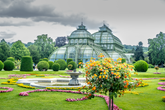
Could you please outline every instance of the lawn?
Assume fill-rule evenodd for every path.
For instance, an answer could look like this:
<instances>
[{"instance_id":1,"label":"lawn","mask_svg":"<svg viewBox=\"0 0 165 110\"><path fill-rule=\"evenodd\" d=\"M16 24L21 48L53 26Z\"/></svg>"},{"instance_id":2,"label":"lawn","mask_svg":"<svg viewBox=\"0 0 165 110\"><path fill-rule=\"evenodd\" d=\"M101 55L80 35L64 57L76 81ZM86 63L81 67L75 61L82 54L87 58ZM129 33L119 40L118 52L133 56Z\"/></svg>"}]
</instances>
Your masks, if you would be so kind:
<instances>
[{"instance_id":1,"label":"lawn","mask_svg":"<svg viewBox=\"0 0 165 110\"><path fill-rule=\"evenodd\" d=\"M107 110L108 108L103 98L95 97L94 99L81 101L74 102L70 102L64 101L68 98L81 98L85 95L69 93L55 92L40 92L30 93L29 96L19 96L19 93L25 91L32 90L30 89L23 88L16 86L18 85L2 85L0 84L0 88L1 87L9 87L14 88L14 90L10 92L6 93L0 93L0 110ZM159 79L152 79L150 80L145 80L145 82L149 84L149 86L143 87L139 87L136 89L132 91L137 92L139 92L139 94L140 95L127 93L120 97L114 98L114 102L120 109L125 110L165 110L165 102L162 101L162 97L165 96L165 91L156 90L158 89L156 88L162 85L158 85ZM36 71L30 72L10 71L0 71L0 78L6 78L11 74L27 74L31 73L36 74L57 74L56 76L54 75L47 76L45 77L49 77L61 77L57 75L70 76L64 72L66 71L60 71L56 72L50 71L42 72ZM161 72L161 74L152 74L157 71L154 70L156 69L150 69L146 72L140 72L137 76L132 73L132 77L137 78L165 78L165 71L162 67L158 72ZM5 82L8 80L6 79L0 79L0 83ZM37 78L35 77L37 76L33 75L31 76L27 76L27 78ZM83 78L83 75L79 76Z\"/></svg>"}]
</instances>

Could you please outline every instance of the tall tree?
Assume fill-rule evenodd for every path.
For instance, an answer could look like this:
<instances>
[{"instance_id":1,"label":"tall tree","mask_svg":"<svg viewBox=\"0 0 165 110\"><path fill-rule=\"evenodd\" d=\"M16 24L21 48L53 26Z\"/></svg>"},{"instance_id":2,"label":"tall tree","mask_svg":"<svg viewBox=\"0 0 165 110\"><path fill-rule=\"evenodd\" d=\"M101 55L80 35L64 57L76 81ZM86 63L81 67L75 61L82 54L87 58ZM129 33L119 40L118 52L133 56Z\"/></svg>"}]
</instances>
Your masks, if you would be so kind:
<instances>
[{"instance_id":1,"label":"tall tree","mask_svg":"<svg viewBox=\"0 0 165 110\"><path fill-rule=\"evenodd\" d=\"M57 37L56 40L56 45L54 46L61 47L67 44L67 40L68 41L67 37Z\"/></svg>"},{"instance_id":2,"label":"tall tree","mask_svg":"<svg viewBox=\"0 0 165 110\"><path fill-rule=\"evenodd\" d=\"M148 52L150 62L151 64L156 65L164 64L165 62L165 43L164 45L165 41L165 33L160 32L160 33L156 35L156 38L150 39L148 39L149 46L148 50L149 48L149 54Z\"/></svg>"},{"instance_id":3,"label":"tall tree","mask_svg":"<svg viewBox=\"0 0 165 110\"><path fill-rule=\"evenodd\" d=\"M32 56L32 59L35 64L37 64L41 58L41 55L39 54L38 47L35 45L30 45L28 48L30 52L30 56Z\"/></svg>"},{"instance_id":4,"label":"tall tree","mask_svg":"<svg viewBox=\"0 0 165 110\"><path fill-rule=\"evenodd\" d=\"M3 39L2 39L0 43L0 60L4 62L9 56L10 58L10 48L6 41Z\"/></svg>"},{"instance_id":5,"label":"tall tree","mask_svg":"<svg viewBox=\"0 0 165 110\"><path fill-rule=\"evenodd\" d=\"M143 51L143 43L141 41L138 43L138 47L137 45L136 49L134 53L135 61L142 60L144 60Z\"/></svg>"},{"instance_id":6,"label":"tall tree","mask_svg":"<svg viewBox=\"0 0 165 110\"><path fill-rule=\"evenodd\" d=\"M37 40L35 40L34 45L36 45L38 48L38 50L41 56L41 58L48 58L51 53L57 48L53 47L55 46L55 42L53 42L53 39L49 37L48 39L47 34L43 34L38 36L37 35Z\"/></svg>"},{"instance_id":7,"label":"tall tree","mask_svg":"<svg viewBox=\"0 0 165 110\"><path fill-rule=\"evenodd\" d=\"M29 48L28 50L23 43L19 40L14 43L13 44L10 50L11 54L11 56L15 58L17 60L21 60L22 56L30 56Z\"/></svg>"}]
</instances>

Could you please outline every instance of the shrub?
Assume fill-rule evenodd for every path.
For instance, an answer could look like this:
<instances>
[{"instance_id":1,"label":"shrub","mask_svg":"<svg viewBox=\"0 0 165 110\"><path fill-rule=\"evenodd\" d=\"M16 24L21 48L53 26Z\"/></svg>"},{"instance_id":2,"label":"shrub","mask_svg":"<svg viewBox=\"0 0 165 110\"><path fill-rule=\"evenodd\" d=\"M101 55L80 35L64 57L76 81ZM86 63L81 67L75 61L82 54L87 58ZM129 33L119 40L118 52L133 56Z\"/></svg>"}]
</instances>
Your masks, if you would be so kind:
<instances>
[{"instance_id":1,"label":"shrub","mask_svg":"<svg viewBox=\"0 0 165 110\"><path fill-rule=\"evenodd\" d=\"M68 68L68 70L72 70L76 69L77 65L74 61L70 61L67 66Z\"/></svg>"},{"instance_id":2,"label":"shrub","mask_svg":"<svg viewBox=\"0 0 165 110\"><path fill-rule=\"evenodd\" d=\"M141 60L137 61L134 65L134 70L138 72L146 72L148 70L148 66L147 62L144 61L144 60Z\"/></svg>"},{"instance_id":3,"label":"shrub","mask_svg":"<svg viewBox=\"0 0 165 110\"><path fill-rule=\"evenodd\" d=\"M20 72L21 71L33 71L33 66L32 57L28 56L23 56L21 62Z\"/></svg>"},{"instance_id":4,"label":"shrub","mask_svg":"<svg viewBox=\"0 0 165 110\"><path fill-rule=\"evenodd\" d=\"M48 58L43 58L42 61L47 61L48 62L49 61Z\"/></svg>"},{"instance_id":5,"label":"shrub","mask_svg":"<svg viewBox=\"0 0 165 110\"><path fill-rule=\"evenodd\" d=\"M126 59L122 58L121 62L124 63L126 62Z\"/></svg>"},{"instance_id":6,"label":"shrub","mask_svg":"<svg viewBox=\"0 0 165 110\"><path fill-rule=\"evenodd\" d=\"M72 58L68 58L67 61L67 66L69 62L74 60Z\"/></svg>"},{"instance_id":7,"label":"shrub","mask_svg":"<svg viewBox=\"0 0 165 110\"><path fill-rule=\"evenodd\" d=\"M4 64L0 59L0 71L4 68Z\"/></svg>"},{"instance_id":8,"label":"shrub","mask_svg":"<svg viewBox=\"0 0 165 110\"><path fill-rule=\"evenodd\" d=\"M9 60L15 62L15 59L13 57L9 57L5 60Z\"/></svg>"},{"instance_id":9,"label":"shrub","mask_svg":"<svg viewBox=\"0 0 165 110\"><path fill-rule=\"evenodd\" d=\"M154 68L154 65L150 64L148 64L148 68Z\"/></svg>"},{"instance_id":10,"label":"shrub","mask_svg":"<svg viewBox=\"0 0 165 110\"><path fill-rule=\"evenodd\" d=\"M66 62L65 61L65 60L60 59L55 62L58 63L60 66L60 70L65 70L67 66Z\"/></svg>"},{"instance_id":11,"label":"shrub","mask_svg":"<svg viewBox=\"0 0 165 110\"><path fill-rule=\"evenodd\" d=\"M55 63L52 61L48 61L49 65L49 69L52 69L52 65Z\"/></svg>"},{"instance_id":12,"label":"shrub","mask_svg":"<svg viewBox=\"0 0 165 110\"><path fill-rule=\"evenodd\" d=\"M4 63L4 70L7 71L12 71L15 67L14 62L10 60L6 60Z\"/></svg>"},{"instance_id":13,"label":"shrub","mask_svg":"<svg viewBox=\"0 0 165 110\"><path fill-rule=\"evenodd\" d=\"M79 60L78 63L78 68L83 68L83 64L82 60Z\"/></svg>"},{"instance_id":14,"label":"shrub","mask_svg":"<svg viewBox=\"0 0 165 110\"><path fill-rule=\"evenodd\" d=\"M60 69L60 65L58 63L54 63L52 66L53 71L58 71Z\"/></svg>"},{"instance_id":15,"label":"shrub","mask_svg":"<svg viewBox=\"0 0 165 110\"><path fill-rule=\"evenodd\" d=\"M49 68L49 63L46 61L40 61L37 65L38 70L41 71L47 71Z\"/></svg>"}]
</instances>

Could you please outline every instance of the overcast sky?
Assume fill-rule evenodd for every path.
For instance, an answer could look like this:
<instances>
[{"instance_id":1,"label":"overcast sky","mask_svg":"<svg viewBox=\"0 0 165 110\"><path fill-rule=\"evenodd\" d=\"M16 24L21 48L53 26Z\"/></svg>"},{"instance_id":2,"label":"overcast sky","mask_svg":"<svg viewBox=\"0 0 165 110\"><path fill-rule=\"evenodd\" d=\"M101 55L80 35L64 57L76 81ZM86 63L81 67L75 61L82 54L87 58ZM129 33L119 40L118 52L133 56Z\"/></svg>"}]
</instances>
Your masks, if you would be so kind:
<instances>
[{"instance_id":1,"label":"overcast sky","mask_svg":"<svg viewBox=\"0 0 165 110\"><path fill-rule=\"evenodd\" d=\"M14 42L20 39L24 43L30 42L34 42L38 35L46 34L54 40L60 36L68 36L81 24L81 20L91 34L98 31L103 24L104 21L109 27L115 36L116 36L121 40L122 44L133 45L137 45L139 41L142 41L144 46L148 46L148 38L155 38L156 34L160 33L160 31L165 33L165 0L0 0L0 40L4 39L8 42Z\"/></svg>"}]
</instances>

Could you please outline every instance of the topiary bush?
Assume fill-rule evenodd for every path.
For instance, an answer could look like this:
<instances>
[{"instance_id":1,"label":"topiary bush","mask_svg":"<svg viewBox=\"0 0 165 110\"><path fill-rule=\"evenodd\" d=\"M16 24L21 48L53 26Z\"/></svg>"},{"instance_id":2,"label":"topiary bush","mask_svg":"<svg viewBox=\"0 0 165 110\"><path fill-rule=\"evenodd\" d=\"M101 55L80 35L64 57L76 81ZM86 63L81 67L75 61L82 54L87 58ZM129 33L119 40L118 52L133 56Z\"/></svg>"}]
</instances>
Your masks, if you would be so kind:
<instances>
[{"instance_id":1,"label":"topiary bush","mask_svg":"<svg viewBox=\"0 0 165 110\"><path fill-rule=\"evenodd\" d=\"M141 60L137 61L134 65L134 70L138 72L146 72L148 70L148 66L147 62L144 61L144 60Z\"/></svg>"},{"instance_id":2,"label":"topiary bush","mask_svg":"<svg viewBox=\"0 0 165 110\"><path fill-rule=\"evenodd\" d=\"M72 58L68 58L67 61L67 66L69 62L74 60Z\"/></svg>"},{"instance_id":3,"label":"topiary bush","mask_svg":"<svg viewBox=\"0 0 165 110\"><path fill-rule=\"evenodd\" d=\"M154 68L154 65L150 64L148 64L148 68Z\"/></svg>"},{"instance_id":4,"label":"topiary bush","mask_svg":"<svg viewBox=\"0 0 165 110\"><path fill-rule=\"evenodd\" d=\"M6 60L4 63L4 70L7 71L12 71L15 67L14 62L10 60Z\"/></svg>"},{"instance_id":5,"label":"topiary bush","mask_svg":"<svg viewBox=\"0 0 165 110\"><path fill-rule=\"evenodd\" d=\"M38 70L41 71L47 71L49 68L49 63L46 61L40 61L37 65Z\"/></svg>"},{"instance_id":6,"label":"topiary bush","mask_svg":"<svg viewBox=\"0 0 165 110\"><path fill-rule=\"evenodd\" d=\"M15 59L13 57L9 57L5 60L9 60L15 62Z\"/></svg>"},{"instance_id":7,"label":"topiary bush","mask_svg":"<svg viewBox=\"0 0 165 110\"><path fill-rule=\"evenodd\" d=\"M52 65L55 63L52 61L48 61L49 65L49 69L52 69Z\"/></svg>"},{"instance_id":8,"label":"topiary bush","mask_svg":"<svg viewBox=\"0 0 165 110\"><path fill-rule=\"evenodd\" d=\"M48 62L49 61L48 58L43 58L42 61L47 61Z\"/></svg>"},{"instance_id":9,"label":"topiary bush","mask_svg":"<svg viewBox=\"0 0 165 110\"><path fill-rule=\"evenodd\" d=\"M126 62L126 59L122 58L121 62L124 63Z\"/></svg>"},{"instance_id":10,"label":"topiary bush","mask_svg":"<svg viewBox=\"0 0 165 110\"><path fill-rule=\"evenodd\" d=\"M21 62L20 71L33 71L33 64L32 57L30 56L23 56Z\"/></svg>"},{"instance_id":11,"label":"topiary bush","mask_svg":"<svg viewBox=\"0 0 165 110\"><path fill-rule=\"evenodd\" d=\"M58 71L60 69L60 65L58 63L54 63L52 66L53 71Z\"/></svg>"},{"instance_id":12,"label":"topiary bush","mask_svg":"<svg viewBox=\"0 0 165 110\"><path fill-rule=\"evenodd\" d=\"M4 68L4 64L0 59L0 71Z\"/></svg>"},{"instance_id":13,"label":"topiary bush","mask_svg":"<svg viewBox=\"0 0 165 110\"><path fill-rule=\"evenodd\" d=\"M60 66L60 70L65 70L67 66L66 62L65 61L65 60L60 59L55 62L58 63Z\"/></svg>"},{"instance_id":14,"label":"topiary bush","mask_svg":"<svg viewBox=\"0 0 165 110\"><path fill-rule=\"evenodd\" d=\"M77 65L74 61L70 61L67 66L68 68L68 70L72 70L76 69Z\"/></svg>"}]
</instances>

